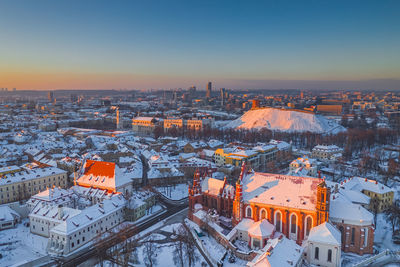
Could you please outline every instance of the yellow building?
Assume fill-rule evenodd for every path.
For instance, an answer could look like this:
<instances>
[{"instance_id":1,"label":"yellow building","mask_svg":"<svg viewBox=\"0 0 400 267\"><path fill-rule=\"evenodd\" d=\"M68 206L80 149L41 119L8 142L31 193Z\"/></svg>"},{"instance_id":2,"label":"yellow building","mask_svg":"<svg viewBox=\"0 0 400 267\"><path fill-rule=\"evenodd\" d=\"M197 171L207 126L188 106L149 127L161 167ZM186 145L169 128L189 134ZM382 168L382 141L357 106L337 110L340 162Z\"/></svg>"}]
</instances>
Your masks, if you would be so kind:
<instances>
[{"instance_id":1,"label":"yellow building","mask_svg":"<svg viewBox=\"0 0 400 267\"><path fill-rule=\"evenodd\" d=\"M351 190L356 190L368 196L371 200L377 198L377 204L373 201L370 202L370 210L374 210L376 208L372 205L378 205L377 210L381 212L387 209L393 203L394 199L394 191L385 185L377 181L365 178L357 177L353 177L343 183L344 188Z\"/></svg>"},{"instance_id":2,"label":"yellow building","mask_svg":"<svg viewBox=\"0 0 400 267\"><path fill-rule=\"evenodd\" d=\"M142 134L152 134L154 131L155 127L157 123L156 119L155 119L152 117L136 117L132 119L132 129L135 133Z\"/></svg>"},{"instance_id":3,"label":"yellow building","mask_svg":"<svg viewBox=\"0 0 400 267\"><path fill-rule=\"evenodd\" d=\"M250 165L253 169L257 169L259 167L259 163L258 152L253 150L227 149L220 148L215 151L214 156L215 163L219 166L230 164L236 167L240 167L244 161Z\"/></svg>"}]
</instances>

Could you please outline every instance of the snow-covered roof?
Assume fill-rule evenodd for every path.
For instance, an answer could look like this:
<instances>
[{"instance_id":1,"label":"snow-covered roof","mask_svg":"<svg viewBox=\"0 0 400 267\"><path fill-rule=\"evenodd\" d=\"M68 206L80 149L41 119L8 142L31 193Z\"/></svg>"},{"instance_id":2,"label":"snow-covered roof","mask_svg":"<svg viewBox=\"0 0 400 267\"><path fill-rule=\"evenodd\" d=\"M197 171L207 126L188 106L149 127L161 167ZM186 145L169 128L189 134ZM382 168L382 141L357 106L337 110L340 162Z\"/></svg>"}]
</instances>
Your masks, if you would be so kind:
<instances>
[{"instance_id":1,"label":"snow-covered roof","mask_svg":"<svg viewBox=\"0 0 400 267\"><path fill-rule=\"evenodd\" d=\"M224 180L221 180L209 177L205 177L201 182L202 192L206 192L211 195L218 196L222 189L222 194L229 194L234 197L234 187L231 185L224 182Z\"/></svg>"},{"instance_id":2,"label":"snow-covered roof","mask_svg":"<svg viewBox=\"0 0 400 267\"><path fill-rule=\"evenodd\" d=\"M350 202L347 198L340 194L332 194L331 197L329 212L329 219L333 222L342 222L343 219L347 223L357 225L365 226L373 224L373 214L371 213L360 205Z\"/></svg>"},{"instance_id":3,"label":"snow-covered roof","mask_svg":"<svg viewBox=\"0 0 400 267\"><path fill-rule=\"evenodd\" d=\"M0 174L3 173L8 172L12 172L20 170L21 168L17 166L13 165L12 166L2 167L0 169Z\"/></svg>"},{"instance_id":4,"label":"snow-covered roof","mask_svg":"<svg viewBox=\"0 0 400 267\"><path fill-rule=\"evenodd\" d=\"M62 235L67 235L79 230L94 222L99 220L107 216L118 209L122 209L125 204L124 198L120 195L115 195L110 199L106 199L101 203L96 204L87 208L83 210L77 215L71 218L68 218L53 228L52 228L50 232Z\"/></svg>"},{"instance_id":5,"label":"snow-covered roof","mask_svg":"<svg viewBox=\"0 0 400 267\"><path fill-rule=\"evenodd\" d=\"M16 218L20 218L20 215L9 207L10 206L3 205L5 206L0 206L0 222L11 221L12 221Z\"/></svg>"},{"instance_id":6,"label":"snow-covered roof","mask_svg":"<svg viewBox=\"0 0 400 267\"><path fill-rule=\"evenodd\" d=\"M63 207L59 208L56 206L52 205L48 205L44 203L36 205L29 215L31 217L32 217L49 220L50 221L59 222L68 219L72 218L77 215L81 213L81 211L80 210L67 207ZM62 216L60 219L59 214L60 208L62 212Z\"/></svg>"},{"instance_id":7,"label":"snow-covered roof","mask_svg":"<svg viewBox=\"0 0 400 267\"><path fill-rule=\"evenodd\" d=\"M341 148L337 147L339 146L333 145L316 145L313 149L313 151L316 150L330 152L334 152L341 151Z\"/></svg>"},{"instance_id":8,"label":"snow-covered roof","mask_svg":"<svg viewBox=\"0 0 400 267\"><path fill-rule=\"evenodd\" d=\"M46 190L42 191L35 195L31 197L31 201L34 202L37 200L41 201L50 202L54 201L60 198L64 198L72 196L74 194L73 190L69 189L64 189L56 187L52 187L54 188L47 188Z\"/></svg>"},{"instance_id":9,"label":"snow-covered roof","mask_svg":"<svg viewBox=\"0 0 400 267\"><path fill-rule=\"evenodd\" d=\"M306 210L310 210L314 211L316 207L317 193L317 188L318 184L322 183L323 179L306 177L300 177L284 175L254 172L244 176L242 181L243 185L243 198L246 203L256 203L274 205L284 207L288 207Z\"/></svg>"},{"instance_id":10,"label":"snow-covered roof","mask_svg":"<svg viewBox=\"0 0 400 267\"><path fill-rule=\"evenodd\" d=\"M269 239L266 245L252 261L247 263L247 266L252 267L290 267L297 266L297 263L301 260L304 248L298 245L295 241L288 239L282 235L281 236L273 239Z\"/></svg>"},{"instance_id":11,"label":"snow-covered roof","mask_svg":"<svg viewBox=\"0 0 400 267\"><path fill-rule=\"evenodd\" d=\"M265 238L269 237L273 234L275 230L275 226L273 225L265 219L252 223L254 224L248 229L248 233L250 236L257 237Z\"/></svg>"},{"instance_id":12,"label":"snow-covered roof","mask_svg":"<svg viewBox=\"0 0 400 267\"><path fill-rule=\"evenodd\" d=\"M340 231L333 226L333 225L328 222L324 222L324 223L314 227L310 230L310 233L308 237L308 242L314 242L333 245L340 246L341 246L341 235Z\"/></svg>"},{"instance_id":13,"label":"snow-covered roof","mask_svg":"<svg viewBox=\"0 0 400 267\"><path fill-rule=\"evenodd\" d=\"M31 170L24 170L19 172L11 173L6 174L1 177L0 178L0 185L4 185L18 182L26 180L31 180L49 176L53 175L66 174L67 172L58 168L54 167L48 167L44 168L38 168Z\"/></svg>"},{"instance_id":14,"label":"snow-covered roof","mask_svg":"<svg viewBox=\"0 0 400 267\"><path fill-rule=\"evenodd\" d=\"M365 190L380 194L388 193L394 191L385 185L374 180L358 177L354 177L347 180L341 185L346 189L360 191Z\"/></svg>"}]
</instances>

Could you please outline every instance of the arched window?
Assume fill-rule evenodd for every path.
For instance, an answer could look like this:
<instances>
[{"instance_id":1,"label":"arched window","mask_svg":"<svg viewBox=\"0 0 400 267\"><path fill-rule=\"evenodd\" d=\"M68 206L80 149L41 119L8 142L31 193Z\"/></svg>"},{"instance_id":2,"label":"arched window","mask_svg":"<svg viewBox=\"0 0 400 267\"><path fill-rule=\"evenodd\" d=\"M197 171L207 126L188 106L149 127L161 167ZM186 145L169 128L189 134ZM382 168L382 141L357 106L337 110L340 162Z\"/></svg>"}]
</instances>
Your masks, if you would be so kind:
<instances>
[{"instance_id":1,"label":"arched window","mask_svg":"<svg viewBox=\"0 0 400 267\"><path fill-rule=\"evenodd\" d=\"M252 216L252 208L251 207L247 207L246 212L246 217L251 218Z\"/></svg>"},{"instance_id":2,"label":"arched window","mask_svg":"<svg viewBox=\"0 0 400 267\"><path fill-rule=\"evenodd\" d=\"M340 225L339 230L341 233L341 243L344 248L345 240L345 235L344 228L345 227L341 226Z\"/></svg>"},{"instance_id":3,"label":"arched window","mask_svg":"<svg viewBox=\"0 0 400 267\"><path fill-rule=\"evenodd\" d=\"M313 221L312 217L308 215L305 220L305 236L308 236L312 227Z\"/></svg>"},{"instance_id":4,"label":"arched window","mask_svg":"<svg viewBox=\"0 0 400 267\"><path fill-rule=\"evenodd\" d=\"M315 247L315 253L314 258L318 260L319 258L319 247Z\"/></svg>"},{"instance_id":5,"label":"arched window","mask_svg":"<svg viewBox=\"0 0 400 267\"><path fill-rule=\"evenodd\" d=\"M261 209L260 214L260 220L265 219L267 219L267 213L265 209L263 209L265 208Z\"/></svg>"},{"instance_id":6,"label":"arched window","mask_svg":"<svg viewBox=\"0 0 400 267\"><path fill-rule=\"evenodd\" d=\"M275 221L274 219L276 231L281 232L282 230L282 215L280 211L279 210L275 212Z\"/></svg>"},{"instance_id":7,"label":"arched window","mask_svg":"<svg viewBox=\"0 0 400 267\"><path fill-rule=\"evenodd\" d=\"M290 233L295 234L297 233L297 218L296 214L292 213L294 214L291 214L290 219L290 226L291 224L290 230L291 228Z\"/></svg>"},{"instance_id":8,"label":"arched window","mask_svg":"<svg viewBox=\"0 0 400 267\"><path fill-rule=\"evenodd\" d=\"M332 250L330 249L328 249L328 253L327 260L328 262L332 262Z\"/></svg>"}]
</instances>

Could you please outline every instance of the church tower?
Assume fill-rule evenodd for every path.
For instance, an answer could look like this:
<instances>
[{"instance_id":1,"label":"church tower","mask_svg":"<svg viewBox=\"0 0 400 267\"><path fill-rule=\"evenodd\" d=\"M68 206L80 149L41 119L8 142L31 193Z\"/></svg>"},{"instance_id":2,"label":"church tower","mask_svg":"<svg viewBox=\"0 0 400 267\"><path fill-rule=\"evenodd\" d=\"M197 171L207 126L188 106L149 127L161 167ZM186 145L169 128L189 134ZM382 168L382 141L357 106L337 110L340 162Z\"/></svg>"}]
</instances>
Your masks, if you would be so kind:
<instances>
[{"instance_id":1,"label":"church tower","mask_svg":"<svg viewBox=\"0 0 400 267\"><path fill-rule=\"evenodd\" d=\"M243 212L244 207L243 198L243 178L245 175L246 170L246 166L245 162L242 163L241 172L239 178L236 183L235 197L233 203L233 224L235 225L239 223L243 218Z\"/></svg>"},{"instance_id":2,"label":"church tower","mask_svg":"<svg viewBox=\"0 0 400 267\"><path fill-rule=\"evenodd\" d=\"M323 223L328 221L329 217L330 196L330 188L328 188L325 182L325 180L324 180L318 185L317 190L317 202L316 206L317 214L317 225L319 225Z\"/></svg>"},{"instance_id":3,"label":"church tower","mask_svg":"<svg viewBox=\"0 0 400 267\"><path fill-rule=\"evenodd\" d=\"M189 186L188 190L189 206L189 213L193 212L194 208L194 205L197 203L202 204L202 194L200 177L200 173L197 169L194 175L193 182L192 186Z\"/></svg>"}]
</instances>

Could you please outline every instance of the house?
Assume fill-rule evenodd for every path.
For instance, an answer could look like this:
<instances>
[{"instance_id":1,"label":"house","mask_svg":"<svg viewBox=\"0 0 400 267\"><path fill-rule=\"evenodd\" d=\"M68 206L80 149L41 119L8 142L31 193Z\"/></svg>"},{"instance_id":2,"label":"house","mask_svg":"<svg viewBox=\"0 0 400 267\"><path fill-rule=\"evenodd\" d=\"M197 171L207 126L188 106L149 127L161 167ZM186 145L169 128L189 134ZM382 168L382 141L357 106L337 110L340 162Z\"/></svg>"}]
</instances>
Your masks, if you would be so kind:
<instances>
[{"instance_id":1,"label":"house","mask_svg":"<svg viewBox=\"0 0 400 267\"><path fill-rule=\"evenodd\" d=\"M16 223L20 221L21 217L20 215L9 207L5 205L1 206L0 207L0 230L2 230L15 227Z\"/></svg>"},{"instance_id":2,"label":"house","mask_svg":"<svg viewBox=\"0 0 400 267\"><path fill-rule=\"evenodd\" d=\"M341 267L341 234L339 230L331 224L328 221L311 229L308 239L307 238L306 258L309 263L317 266L336 267Z\"/></svg>"},{"instance_id":3,"label":"house","mask_svg":"<svg viewBox=\"0 0 400 267\"><path fill-rule=\"evenodd\" d=\"M334 160L341 157L344 150L335 145L316 145L312 150L312 157L323 161L330 160Z\"/></svg>"}]
</instances>

